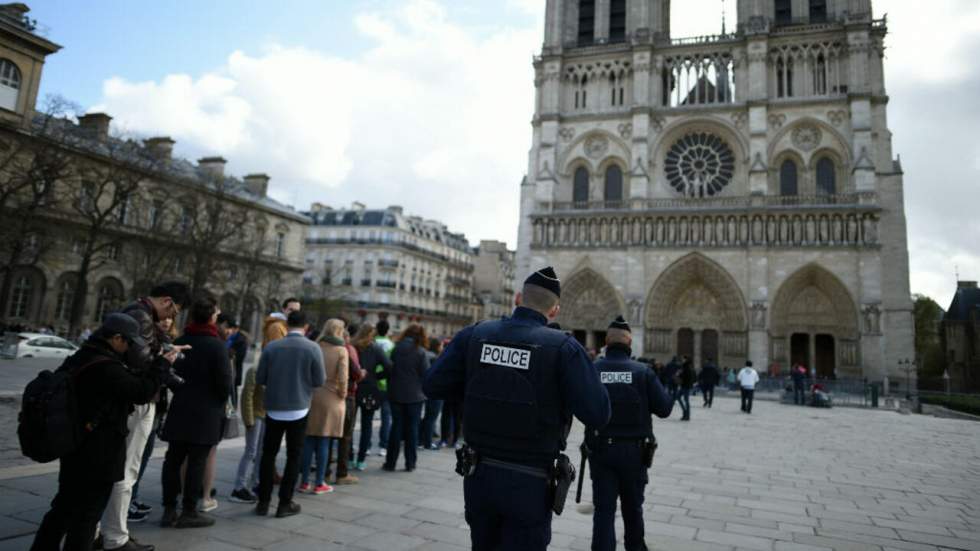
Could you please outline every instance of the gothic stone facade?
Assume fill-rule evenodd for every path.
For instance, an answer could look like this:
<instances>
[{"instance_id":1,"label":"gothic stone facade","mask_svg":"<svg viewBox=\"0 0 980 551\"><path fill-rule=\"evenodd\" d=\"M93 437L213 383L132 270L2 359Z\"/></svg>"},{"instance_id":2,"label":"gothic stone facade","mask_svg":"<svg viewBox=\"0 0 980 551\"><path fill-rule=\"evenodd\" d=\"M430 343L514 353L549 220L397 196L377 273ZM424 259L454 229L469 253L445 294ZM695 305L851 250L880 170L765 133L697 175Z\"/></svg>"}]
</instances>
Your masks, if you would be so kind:
<instances>
[{"instance_id":1,"label":"gothic stone facade","mask_svg":"<svg viewBox=\"0 0 980 551\"><path fill-rule=\"evenodd\" d=\"M748 359L763 368L801 362L825 377L899 378L898 359L912 356L913 334L901 166L892 156L882 62L886 22L872 19L870 0L740 0L737 32L684 40L670 37L668 0L548 0L544 46L535 61L536 111L527 177L522 184L517 277L547 263L555 266L564 282L560 323L589 346L599 347L609 320L622 312L634 326L634 353L664 360L678 353L736 368Z\"/></svg>"}]
</instances>

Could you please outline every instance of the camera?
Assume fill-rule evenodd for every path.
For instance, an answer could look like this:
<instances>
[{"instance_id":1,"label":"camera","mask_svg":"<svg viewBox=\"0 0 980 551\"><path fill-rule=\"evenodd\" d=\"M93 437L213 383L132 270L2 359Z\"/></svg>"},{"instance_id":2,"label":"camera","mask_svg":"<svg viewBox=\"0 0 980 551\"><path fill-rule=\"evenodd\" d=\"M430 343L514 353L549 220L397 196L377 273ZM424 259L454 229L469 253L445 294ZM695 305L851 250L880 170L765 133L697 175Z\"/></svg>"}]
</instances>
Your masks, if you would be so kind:
<instances>
[{"instance_id":1,"label":"camera","mask_svg":"<svg viewBox=\"0 0 980 551\"><path fill-rule=\"evenodd\" d=\"M164 355L174 350L174 345L170 343L163 343L161 346L161 355ZM185 355L180 351L175 357L175 361L184 359Z\"/></svg>"},{"instance_id":2,"label":"camera","mask_svg":"<svg viewBox=\"0 0 980 551\"><path fill-rule=\"evenodd\" d=\"M173 366L166 362L161 362L165 367L162 368L163 374L163 378L162 383L169 388L173 388L184 384L185 380L175 372ZM163 343L161 346L161 356L173 350L174 346L170 343ZM185 358L183 353L178 353L174 361Z\"/></svg>"}]
</instances>

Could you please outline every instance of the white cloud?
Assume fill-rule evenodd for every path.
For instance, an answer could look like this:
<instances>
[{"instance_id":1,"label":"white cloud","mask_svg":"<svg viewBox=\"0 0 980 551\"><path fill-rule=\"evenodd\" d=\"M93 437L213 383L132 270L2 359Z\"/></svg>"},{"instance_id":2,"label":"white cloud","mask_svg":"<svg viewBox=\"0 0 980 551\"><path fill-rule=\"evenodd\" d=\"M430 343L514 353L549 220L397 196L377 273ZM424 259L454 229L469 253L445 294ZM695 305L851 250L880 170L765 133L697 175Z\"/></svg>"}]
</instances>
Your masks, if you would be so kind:
<instances>
[{"instance_id":1,"label":"white cloud","mask_svg":"<svg viewBox=\"0 0 980 551\"><path fill-rule=\"evenodd\" d=\"M341 207L356 199L377 207L401 203L408 212L443 221L454 231L464 231L471 239L504 238L514 245L518 214L518 185L526 165L533 100L531 56L540 43L538 28L495 28L490 32L472 32L450 20L442 5L432 0L414 0L395 10L358 14L353 25L371 46L357 57L345 58L307 49L272 46L257 55L234 51L217 71L195 78L185 75L169 75L157 82L129 82L119 76L105 82L101 104L93 108L110 112L123 127L146 135L169 134L178 141L178 152L192 157L217 153L229 159L229 169L237 174L260 170L272 175L272 195L304 208L314 200Z\"/></svg>"}]
</instances>

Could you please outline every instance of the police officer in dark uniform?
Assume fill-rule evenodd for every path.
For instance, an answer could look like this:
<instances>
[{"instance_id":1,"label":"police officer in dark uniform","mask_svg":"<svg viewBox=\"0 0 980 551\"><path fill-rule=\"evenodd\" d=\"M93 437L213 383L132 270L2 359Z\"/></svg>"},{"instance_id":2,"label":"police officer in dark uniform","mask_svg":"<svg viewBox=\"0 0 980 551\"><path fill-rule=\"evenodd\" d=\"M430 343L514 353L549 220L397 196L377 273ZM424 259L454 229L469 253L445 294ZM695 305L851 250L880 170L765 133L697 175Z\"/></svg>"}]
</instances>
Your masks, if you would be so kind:
<instances>
[{"instance_id":1,"label":"police officer in dark uniform","mask_svg":"<svg viewBox=\"0 0 980 551\"><path fill-rule=\"evenodd\" d=\"M601 380L606 387L612 404L612 417L605 427L586 424L586 434L583 452L588 455L591 471L594 507L592 551L612 551L617 546L614 526L617 497L621 500L625 534L624 541L626 551L645 551L643 515L644 489L648 481L647 470L650 466L656 446L652 430L651 413L661 418L669 418L674 402L654 373L641 363L631 360L631 331L626 321L620 316L610 324L606 338L607 351L605 357L595 363Z\"/></svg>"},{"instance_id":2,"label":"police officer in dark uniform","mask_svg":"<svg viewBox=\"0 0 980 551\"><path fill-rule=\"evenodd\" d=\"M545 325L559 314L560 281L550 266L530 275L515 300L517 306L510 318L476 324L460 331L425 376L422 389L428 398L463 402L465 447L457 452L457 471L464 475L465 518L470 527L473 550L545 550L550 542L552 510L561 510L574 470L562 453L573 415L589 426L603 427L610 418L609 397L584 349L573 337Z\"/></svg>"}]
</instances>

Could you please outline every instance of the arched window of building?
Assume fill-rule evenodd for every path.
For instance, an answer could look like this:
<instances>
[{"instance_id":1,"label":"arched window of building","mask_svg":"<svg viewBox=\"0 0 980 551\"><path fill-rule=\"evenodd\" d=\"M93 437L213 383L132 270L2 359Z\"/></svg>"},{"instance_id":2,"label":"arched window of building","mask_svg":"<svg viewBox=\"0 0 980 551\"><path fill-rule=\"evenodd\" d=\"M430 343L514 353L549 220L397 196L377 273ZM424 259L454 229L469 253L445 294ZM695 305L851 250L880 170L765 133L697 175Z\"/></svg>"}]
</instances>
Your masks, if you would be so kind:
<instances>
[{"instance_id":1,"label":"arched window of building","mask_svg":"<svg viewBox=\"0 0 980 551\"><path fill-rule=\"evenodd\" d=\"M604 198L606 202L617 202L622 201L623 195L623 174L621 168L617 165L611 165L606 171L605 177Z\"/></svg>"},{"instance_id":2,"label":"arched window of building","mask_svg":"<svg viewBox=\"0 0 980 551\"><path fill-rule=\"evenodd\" d=\"M611 0L610 9L609 42L616 43L625 42L626 38L626 15L627 13L626 0Z\"/></svg>"},{"instance_id":3,"label":"arched window of building","mask_svg":"<svg viewBox=\"0 0 980 551\"><path fill-rule=\"evenodd\" d=\"M56 320L66 322L70 321L71 310L75 292L75 285L74 274L64 277L58 291L55 314Z\"/></svg>"},{"instance_id":4,"label":"arched window of building","mask_svg":"<svg viewBox=\"0 0 980 551\"><path fill-rule=\"evenodd\" d=\"M98 286L96 307L94 314L93 321L97 322L101 322L105 315L111 312L119 307L123 300L123 292L121 284L116 279L107 278Z\"/></svg>"},{"instance_id":5,"label":"arched window of building","mask_svg":"<svg viewBox=\"0 0 980 551\"><path fill-rule=\"evenodd\" d=\"M588 170L584 167L580 167L574 172L573 195L573 202L577 204L583 204L588 202L589 198L589 177Z\"/></svg>"},{"instance_id":6,"label":"arched window of building","mask_svg":"<svg viewBox=\"0 0 980 551\"><path fill-rule=\"evenodd\" d=\"M594 39L595 15L595 0L579 0L578 28L578 45L589 45L593 43Z\"/></svg>"},{"instance_id":7,"label":"arched window of building","mask_svg":"<svg viewBox=\"0 0 980 551\"><path fill-rule=\"evenodd\" d=\"M785 60L782 56L777 63L776 67L777 97L793 97L793 80L794 76L793 72L793 60L787 56Z\"/></svg>"},{"instance_id":8,"label":"arched window of building","mask_svg":"<svg viewBox=\"0 0 980 551\"><path fill-rule=\"evenodd\" d=\"M812 23L823 23L827 21L827 0L810 0L809 13L809 21Z\"/></svg>"},{"instance_id":9,"label":"arched window of building","mask_svg":"<svg viewBox=\"0 0 980 551\"><path fill-rule=\"evenodd\" d=\"M0 108L6 109L12 111L16 109L21 81L21 73L17 66L11 61L7 59L0 59Z\"/></svg>"},{"instance_id":10,"label":"arched window of building","mask_svg":"<svg viewBox=\"0 0 980 551\"><path fill-rule=\"evenodd\" d=\"M792 23L792 7L791 9L792 0L775 0L775 21L777 25Z\"/></svg>"},{"instance_id":11,"label":"arched window of building","mask_svg":"<svg viewBox=\"0 0 980 551\"><path fill-rule=\"evenodd\" d=\"M34 280L27 274L22 274L15 282L12 290L9 313L10 317L24 319L28 317L30 308L35 291Z\"/></svg>"},{"instance_id":12,"label":"arched window of building","mask_svg":"<svg viewBox=\"0 0 980 551\"><path fill-rule=\"evenodd\" d=\"M787 159L780 165L780 195L785 196L794 196L798 195L798 170L797 165L794 161Z\"/></svg>"},{"instance_id":13,"label":"arched window of building","mask_svg":"<svg viewBox=\"0 0 980 551\"><path fill-rule=\"evenodd\" d=\"M282 257L285 251L285 240L286 236L285 233L279 232L276 239L275 251L276 257Z\"/></svg>"},{"instance_id":14,"label":"arched window of building","mask_svg":"<svg viewBox=\"0 0 980 551\"><path fill-rule=\"evenodd\" d=\"M818 194L832 195L836 194L836 170L834 162L829 157L823 157L817 162L816 169L816 190Z\"/></svg>"}]
</instances>

